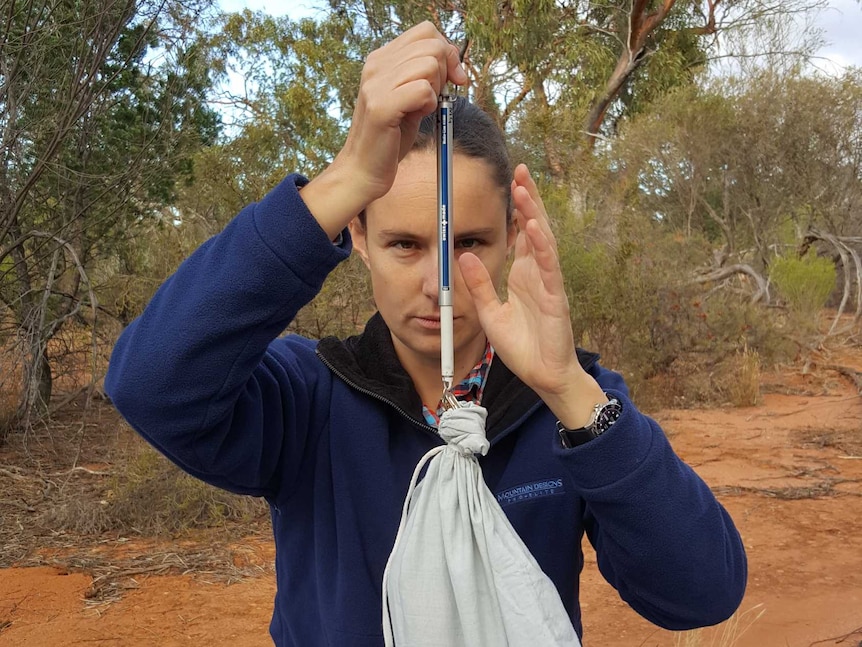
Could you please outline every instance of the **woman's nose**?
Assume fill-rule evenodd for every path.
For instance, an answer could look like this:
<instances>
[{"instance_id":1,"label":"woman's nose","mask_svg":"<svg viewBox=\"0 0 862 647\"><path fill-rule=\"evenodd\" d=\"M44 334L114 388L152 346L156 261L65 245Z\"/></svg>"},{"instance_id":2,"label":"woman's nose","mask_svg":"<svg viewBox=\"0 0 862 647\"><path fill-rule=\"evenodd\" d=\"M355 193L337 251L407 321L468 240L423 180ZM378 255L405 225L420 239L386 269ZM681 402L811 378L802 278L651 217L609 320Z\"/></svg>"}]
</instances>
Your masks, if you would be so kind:
<instances>
[{"instance_id":1,"label":"woman's nose","mask_svg":"<svg viewBox=\"0 0 862 647\"><path fill-rule=\"evenodd\" d=\"M439 277L438 262L436 250L431 250L431 252L425 255L422 261L421 276L422 274L422 291L424 295L432 299L436 305L439 295Z\"/></svg>"}]
</instances>

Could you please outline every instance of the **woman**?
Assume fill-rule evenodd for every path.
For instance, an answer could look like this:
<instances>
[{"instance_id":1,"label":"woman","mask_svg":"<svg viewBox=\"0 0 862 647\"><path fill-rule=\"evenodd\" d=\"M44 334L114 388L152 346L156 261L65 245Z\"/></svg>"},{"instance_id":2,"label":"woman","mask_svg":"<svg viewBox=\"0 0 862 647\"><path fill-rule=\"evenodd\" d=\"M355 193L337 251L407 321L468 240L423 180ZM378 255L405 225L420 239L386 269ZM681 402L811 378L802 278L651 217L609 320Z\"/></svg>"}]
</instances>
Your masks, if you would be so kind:
<instances>
[{"instance_id":1,"label":"woman","mask_svg":"<svg viewBox=\"0 0 862 647\"><path fill-rule=\"evenodd\" d=\"M291 175L261 201L244 209L229 225L186 260L117 342L105 386L117 407L139 433L190 474L232 491L266 497L271 507L277 554L277 594L270 632L276 645L381 645L381 582L412 470L423 453L442 442L435 432L441 390L436 265L436 177L429 115L446 83L465 84L456 49L429 23L417 25L368 57L348 141L329 168L310 182ZM595 355L575 350L563 282L543 204L525 166L510 172L501 135L489 119L464 100L457 100L454 171L456 216L455 355L459 394L488 408L487 432L493 446L481 462L485 480L530 551L554 583L579 635L578 575L583 563L580 541L585 531L596 548L600 571L634 609L660 626L682 630L728 618L740 603L746 582L745 554L732 521L701 480L675 456L659 426L636 410L620 376L599 366ZM368 266L379 311L359 336L345 340L276 339L299 309L314 297L328 273L349 254L352 244ZM509 254L514 253L505 304L496 295Z\"/></svg>"}]
</instances>

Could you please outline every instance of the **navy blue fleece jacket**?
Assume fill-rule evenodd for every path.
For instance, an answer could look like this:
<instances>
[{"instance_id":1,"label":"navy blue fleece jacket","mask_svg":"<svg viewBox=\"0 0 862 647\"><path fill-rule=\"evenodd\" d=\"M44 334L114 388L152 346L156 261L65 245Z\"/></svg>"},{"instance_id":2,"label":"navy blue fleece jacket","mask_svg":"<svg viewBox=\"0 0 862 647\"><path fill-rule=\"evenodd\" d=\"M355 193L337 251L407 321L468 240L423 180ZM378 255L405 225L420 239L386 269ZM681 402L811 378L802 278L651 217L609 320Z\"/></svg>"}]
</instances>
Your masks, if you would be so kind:
<instances>
[{"instance_id":1,"label":"navy blue fleece jacket","mask_svg":"<svg viewBox=\"0 0 862 647\"><path fill-rule=\"evenodd\" d=\"M202 245L159 290L143 314L122 333L112 357L105 387L117 408L141 435L190 474L230 491L265 497L270 504L276 549L277 596L270 630L276 646L381 646L381 576L393 542L411 473L422 454L442 442L422 418L421 402L397 359L384 321L376 314L362 335L341 342L333 338L319 342L296 336L278 337L303 305L316 296L327 274L351 252L347 231L340 246L330 242L300 199L301 176L290 176L258 203L246 207L222 232ZM571 450L561 447L551 411L497 358L491 366L484 398L491 449L480 461L486 481L524 542L555 584L579 634L581 630L578 577L583 564L581 541L585 531L597 552L600 571L635 610L659 626L678 630L716 623L728 617L740 604L747 577L745 553L734 523L701 479L675 455L659 425L635 409L621 376L600 366L593 354L578 352L582 364L608 393L622 402L623 416L605 435Z\"/></svg>"}]
</instances>

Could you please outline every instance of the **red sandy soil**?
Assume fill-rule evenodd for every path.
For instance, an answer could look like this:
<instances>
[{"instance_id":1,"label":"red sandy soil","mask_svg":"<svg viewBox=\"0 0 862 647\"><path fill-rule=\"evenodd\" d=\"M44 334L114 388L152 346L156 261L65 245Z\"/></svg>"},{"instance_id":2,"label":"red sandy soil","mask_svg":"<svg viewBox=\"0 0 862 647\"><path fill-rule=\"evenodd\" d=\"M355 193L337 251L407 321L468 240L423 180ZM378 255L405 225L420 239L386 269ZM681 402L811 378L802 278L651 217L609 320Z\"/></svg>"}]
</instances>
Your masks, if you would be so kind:
<instances>
[{"instance_id":1,"label":"red sandy soil","mask_svg":"<svg viewBox=\"0 0 862 647\"><path fill-rule=\"evenodd\" d=\"M750 571L748 591L740 610L739 630L748 627L741 637L722 639L722 627L702 631L696 636L675 634L653 627L628 608L598 574L593 554L588 554L583 580L583 605L586 647L654 647L680 645L759 647L859 646L862 639L862 402L855 387L837 374L816 378L789 371L765 377L767 394L758 406L744 409L673 410L656 413L678 453L712 486L739 526L748 552ZM52 568L9 568L0 572L0 647L98 646L103 647L272 645L267 632L275 586L271 572L230 584L208 582L205 575L138 576L118 601L99 603L85 599L94 577L83 573L64 573ZM271 569L273 550L265 538L250 538L235 545L235 559ZM842 355L841 364L862 371L862 350ZM135 551L135 541L124 543L122 551Z\"/></svg>"}]
</instances>

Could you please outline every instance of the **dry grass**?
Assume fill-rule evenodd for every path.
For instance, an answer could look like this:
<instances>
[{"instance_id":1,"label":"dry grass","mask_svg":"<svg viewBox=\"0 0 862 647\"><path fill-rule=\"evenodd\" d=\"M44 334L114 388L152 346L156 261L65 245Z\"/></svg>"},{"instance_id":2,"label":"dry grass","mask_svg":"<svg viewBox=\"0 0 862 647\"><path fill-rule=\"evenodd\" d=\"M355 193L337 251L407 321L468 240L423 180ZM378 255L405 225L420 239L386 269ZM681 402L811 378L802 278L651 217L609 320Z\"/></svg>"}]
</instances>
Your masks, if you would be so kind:
<instances>
[{"instance_id":1,"label":"dry grass","mask_svg":"<svg viewBox=\"0 0 862 647\"><path fill-rule=\"evenodd\" d=\"M759 354L745 346L741 352L737 352L736 356L730 360L727 390L729 400L732 405L738 407L744 407L755 406L760 400L761 364Z\"/></svg>"},{"instance_id":2,"label":"dry grass","mask_svg":"<svg viewBox=\"0 0 862 647\"><path fill-rule=\"evenodd\" d=\"M249 564L237 559L236 551L230 545L220 541L209 544L202 543L193 548L170 550L148 550L144 553L125 557L110 549L100 552L79 549L76 553L46 559L38 557L29 561L34 565L51 565L67 571L80 571L93 575L93 582L84 595L89 606L106 604L120 599L124 591L137 588L139 577L168 574L191 575L209 582L222 582L227 584L274 571L274 563L270 561L254 564Z\"/></svg>"},{"instance_id":3,"label":"dry grass","mask_svg":"<svg viewBox=\"0 0 862 647\"><path fill-rule=\"evenodd\" d=\"M761 399L761 359L758 353L746 346L742 349L718 360L709 355L693 353L678 357L665 371L635 385L634 394L638 407L647 412L665 407L680 408L723 406L729 405L739 407L755 406Z\"/></svg>"},{"instance_id":4,"label":"dry grass","mask_svg":"<svg viewBox=\"0 0 862 647\"><path fill-rule=\"evenodd\" d=\"M726 621L714 628L702 629L679 633L676 638L675 647L733 647L747 630L764 615L766 610L762 604L758 604L743 612L737 612Z\"/></svg>"},{"instance_id":5,"label":"dry grass","mask_svg":"<svg viewBox=\"0 0 862 647\"><path fill-rule=\"evenodd\" d=\"M125 425L109 402L97 401L88 411L70 410L52 420L50 426L35 429L27 441L15 434L0 453L0 568L18 565L49 565L92 572L96 578L92 601L109 601L134 584L134 574L180 573L193 572L214 579L236 579L255 570L235 567L227 542L246 536L268 537L271 533L266 506L261 501L220 491L188 477L152 450ZM133 537L132 541L157 541L171 551L140 549L118 555L115 549ZM111 550L98 550L102 546L115 547ZM166 539L146 539L155 535Z\"/></svg>"}]
</instances>

